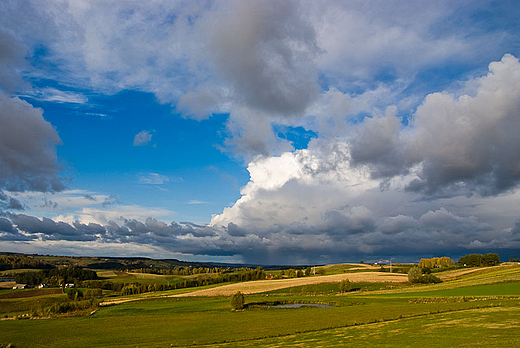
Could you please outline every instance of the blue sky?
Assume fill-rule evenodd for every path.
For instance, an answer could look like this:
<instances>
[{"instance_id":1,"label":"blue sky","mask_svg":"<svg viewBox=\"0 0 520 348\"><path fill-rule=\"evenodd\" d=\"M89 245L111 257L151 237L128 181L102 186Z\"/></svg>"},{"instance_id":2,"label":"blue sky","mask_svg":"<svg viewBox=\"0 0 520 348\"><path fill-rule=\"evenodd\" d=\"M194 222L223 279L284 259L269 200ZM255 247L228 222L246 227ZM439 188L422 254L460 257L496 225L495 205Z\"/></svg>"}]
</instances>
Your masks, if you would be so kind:
<instances>
[{"instance_id":1,"label":"blue sky","mask_svg":"<svg viewBox=\"0 0 520 348\"><path fill-rule=\"evenodd\" d=\"M3 1L0 10L0 250L81 255L172 257L188 260L295 264L387 259L413 260L426 256L458 256L471 252L497 252L505 259L520 253L519 191L520 73L520 7L517 1L399 1L339 2L256 1L100 2L50 1Z\"/></svg>"},{"instance_id":2,"label":"blue sky","mask_svg":"<svg viewBox=\"0 0 520 348\"><path fill-rule=\"evenodd\" d=\"M27 98L34 106L43 108L45 119L55 126L64 144L56 148L64 175L71 179L68 186L94 192L101 192L116 195L121 203L152 207L159 206L171 210L171 214L163 218L208 223L211 215L219 213L223 206L231 204L239 198L239 187L247 183L248 175L241 162L223 153L217 147L222 144L226 115L216 115L210 119L201 121L182 118L180 114L172 112L171 106L158 104L153 94L133 91L123 91L111 96L87 95L88 101L82 104L70 103L55 103ZM141 131L151 135L151 139L135 144L134 139Z\"/></svg>"}]
</instances>

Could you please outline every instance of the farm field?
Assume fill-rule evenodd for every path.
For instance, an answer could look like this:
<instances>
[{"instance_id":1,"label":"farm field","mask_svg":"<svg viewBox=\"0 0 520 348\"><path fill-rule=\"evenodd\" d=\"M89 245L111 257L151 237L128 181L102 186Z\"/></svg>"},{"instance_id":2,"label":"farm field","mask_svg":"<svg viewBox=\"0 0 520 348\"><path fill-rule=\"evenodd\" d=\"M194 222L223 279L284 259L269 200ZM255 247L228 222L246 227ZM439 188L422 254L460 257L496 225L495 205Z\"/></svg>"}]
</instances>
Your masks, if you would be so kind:
<instances>
[{"instance_id":1,"label":"farm field","mask_svg":"<svg viewBox=\"0 0 520 348\"><path fill-rule=\"evenodd\" d=\"M185 278L178 276L159 275L155 274L139 273L128 272L110 271L97 271L98 275L101 280L109 280L115 283L127 283L138 282L142 284L152 284L156 283L161 284L172 284L180 282L184 280Z\"/></svg>"},{"instance_id":2,"label":"farm field","mask_svg":"<svg viewBox=\"0 0 520 348\"><path fill-rule=\"evenodd\" d=\"M348 279L354 282L372 282L370 283L393 282L398 283L407 281L407 276L402 274L378 273L374 272L360 272L356 273L345 273L313 277L269 280L254 281L225 285L209 289L199 290L175 296L228 296L240 291L245 294L257 293L297 286L325 283L337 283L344 279Z\"/></svg>"},{"instance_id":3,"label":"farm field","mask_svg":"<svg viewBox=\"0 0 520 348\"><path fill-rule=\"evenodd\" d=\"M520 327L520 282L518 278L520 266L488 268L458 276L441 284L411 286L406 283L376 282L391 274L369 272L373 276L381 274L380 279L373 278L374 282L352 280L353 289L366 289L340 294L337 282L344 277L360 277L360 273L290 279L282 281L259 281L234 284L249 287L255 283L263 285L245 297L248 308L242 311L230 311L229 296L208 295L208 290L228 291L230 285L220 286L188 292L190 296L171 297L172 292L156 293L153 299L142 295L142 300L101 307L90 316L68 317L40 320L0 320L0 344L12 344L16 347L171 347L191 345L229 347L281 347L298 345L304 347L333 347L338 345L387 347L396 346L413 346L436 347L457 345L462 346L520 346L520 341L517 332ZM303 307L296 309L280 309L264 306L278 303L314 303L331 304L332 308ZM19 308L29 308L31 298L3 300L25 304ZM284 288L271 289L265 284L284 284ZM63 295L49 295L41 297L50 300ZM314 280L309 284L297 284L303 280Z\"/></svg>"}]
</instances>

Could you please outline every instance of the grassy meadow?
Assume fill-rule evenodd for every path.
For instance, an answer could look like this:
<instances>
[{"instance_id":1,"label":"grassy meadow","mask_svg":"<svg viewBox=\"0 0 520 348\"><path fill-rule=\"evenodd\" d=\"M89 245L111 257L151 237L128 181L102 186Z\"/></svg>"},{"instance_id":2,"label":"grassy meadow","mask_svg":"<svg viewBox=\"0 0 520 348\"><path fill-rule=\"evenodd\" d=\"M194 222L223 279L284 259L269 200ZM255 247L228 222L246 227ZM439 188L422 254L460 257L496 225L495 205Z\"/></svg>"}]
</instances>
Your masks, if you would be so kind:
<instances>
[{"instance_id":1,"label":"grassy meadow","mask_svg":"<svg viewBox=\"0 0 520 348\"><path fill-rule=\"evenodd\" d=\"M509 265L475 269L470 272L463 270L448 271L443 276L446 280L441 284L413 285L405 281L400 283L374 282L352 282L352 292L341 293L337 282L314 283L315 279L332 279L325 276L310 277L313 283L247 294L245 298L246 309L237 311L231 311L229 296L188 296L201 288L187 289L133 295L125 298L133 301L99 307L93 314L80 316L62 316L38 320L24 319L0 321L0 344L11 344L15 347L182 347L188 346L221 347L283 347L292 346L309 347L366 346L381 347L404 346L444 347L456 345L461 347L520 346L520 337L517 333L520 326L520 266ZM0 313L19 314L30 310L35 301L63 301L66 295L59 294L22 298L0 299ZM331 304L332 308L309 307L282 309L272 306L285 303L312 303ZM270 281L260 280L252 283L269 285ZM219 284L206 287L218 289Z\"/></svg>"}]
</instances>

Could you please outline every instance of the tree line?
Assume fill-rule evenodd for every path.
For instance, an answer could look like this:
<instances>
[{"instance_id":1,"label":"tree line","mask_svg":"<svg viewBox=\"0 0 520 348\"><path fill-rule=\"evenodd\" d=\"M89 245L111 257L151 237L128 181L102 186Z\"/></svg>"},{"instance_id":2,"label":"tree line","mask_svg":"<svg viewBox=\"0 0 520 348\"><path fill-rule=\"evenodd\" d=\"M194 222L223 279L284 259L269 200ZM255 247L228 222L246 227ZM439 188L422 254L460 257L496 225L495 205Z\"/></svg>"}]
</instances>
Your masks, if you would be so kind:
<instances>
[{"instance_id":1,"label":"tree line","mask_svg":"<svg viewBox=\"0 0 520 348\"><path fill-rule=\"evenodd\" d=\"M457 261L457 265L462 266L474 267L489 266L494 266L500 264L499 254L493 253L488 253L484 255L480 254L470 254L462 257Z\"/></svg>"},{"instance_id":2,"label":"tree line","mask_svg":"<svg viewBox=\"0 0 520 348\"><path fill-rule=\"evenodd\" d=\"M166 268L168 269L160 268L142 268L126 269L127 272L141 273L145 273L163 275L179 275L183 276L187 275L208 274L221 274L237 272L245 272L254 271L254 269L245 267L234 268L230 267L193 267L177 266L179 267Z\"/></svg>"},{"instance_id":3,"label":"tree line","mask_svg":"<svg viewBox=\"0 0 520 348\"><path fill-rule=\"evenodd\" d=\"M93 280L98 279L97 273L95 271L82 268L78 266L68 266L70 267L65 267L53 269L46 269L39 272L31 271L33 272L23 272L15 274L15 280L17 283L26 284L33 286L45 283L50 286L61 286L67 283L73 283L77 284L80 282L87 280Z\"/></svg>"},{"instance_id":4,"label":"tree line","mask_svg":"<svg viewBox=\"0 0 520 348\"><path fill-rule=\"evenodd\" d=\"M25 256L21 255L0 255L0 271L16 269L22 269L26 268L33 269L48 269L55 268L51 264Z\"/></svg>"}]
</instances>

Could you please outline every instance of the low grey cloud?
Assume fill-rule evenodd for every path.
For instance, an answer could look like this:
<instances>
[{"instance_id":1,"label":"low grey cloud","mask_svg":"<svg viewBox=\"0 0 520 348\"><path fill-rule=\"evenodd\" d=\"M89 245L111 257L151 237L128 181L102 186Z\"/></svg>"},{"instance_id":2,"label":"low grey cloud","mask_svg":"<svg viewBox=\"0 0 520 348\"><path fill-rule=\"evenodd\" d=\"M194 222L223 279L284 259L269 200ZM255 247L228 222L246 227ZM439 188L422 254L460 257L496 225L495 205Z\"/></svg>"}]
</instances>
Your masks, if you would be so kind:
<instances>
[{"instance_id":1,"label":"low grey cloud","mask_svg":"<svg viewBox=\"0 0 520 348\"><path fill-rule=\"evenodd\" d=\"M20 210L24 210L25 208L22 202L12 197L10 197L7 205L7 209Z\"/></svg>"},{"instance_id":2,"label":"low grey cloud","mask_svg":"<svg viewBox=\"0 0 520 348\"><path fill-rule=\"evenodd\" d=\"M0 190L0 209L11 210L24 210L25 208L24 204L19 200L11 196L7 195Z\"/></svg>"},{"instance_id":3,"label":"low grey cloud","mask_svg":"<svg viewBox=\"0 0 520 348\"><path fill-rule=\"evenodd\" d=\"M11 221L5 218L1 217L0 218L0 232L7 233L15 233L16 231L13 226Z\"/></svg>"},{"instance_id":4,"label":"low grey cloud","mask_svg":"<svg viewBox=\"0 0 520 348\"><path fill-rule=\"evenodd\" d=\"M43 240L59 240L86 241L96 239L91 236L81 233L74 227L64 222L56 222L50 219L44 217L40 219L36 217L23 214L9 214L8 216L18 230L25 233L34 235L39 234Z\"/></svg>"},{"instance_id":5,"label":"low grey cloud","mask_svg":"<svg viewBox=\"0 0 520 348\"><path fill-rule=\"evenodd\" d=\"M111 206L112 205L116 205L114 204L118 203L118 197L115 195L108 195L110 196L106 197L102 204L103 207Z\"/></svg>"},{"instance_id":6,"label":"low grey cloud","mask_svg":"<svg viewBox=\"0 0 520 348\"><path fill-rule=\"evenodd\" d=\"M39 206L41 207L55 209L58 207L58 203L48 199L44 199L43 204Z\"/></svg>"},{"instance_id":7,"label":"low grey cloud","mask_svg":"<svg viewBox=\"0 0 520 348\"><path fill-rule=\"evenodd\" d=\"M94 202L97 201L96 197L93 196L89 194L85 194L87 195L84 195L84 198L89 200L90 201Z\"/></svg>"},{"instance_id":8,"label":"low grey cloud","mask_svg":"<svg viewBox=\"0 0 520 348\"><path fill-rule=\"evenodd\" d=\"M402 215L379 218L364 207L353 207L342 212L338 211L326 213L318 224L294 223L286 225L276 224L267 229L252 227L243 227L231 222L225 227L172 222L168 224L151 217L142 222L134 219L125 220L122 225L112 221L105 225L75 222L71 224L20 214L9 214L4 218L0 217L0 239L5 241L36 240L109 243L114 246L119 244L122 250L129 244L149 245L167 252L209 256L233 256L238 260L250 263L281 264L338 262L347 260L387 258L391 256L407 260L411 260L429 255L446 255L454 257L477 250L511 251L518 250L520 242L520 219L511 227L499 232L490 225L473 216L461 217L443 208L429 211L417 217Z\"/></svg>"},{"instance_id":9,"label":"low grey cloud","mask_svg":"<svg viewBox=\"0 0 520 348\"><path fill-rule=\"evenodd\" d=\"M41 109L35 108L30 104L15 97L11 98L0 91L0 131L0 187L10 191L23 191L27 190L42 191L58 191L64 188L63 182L58 175L58 167L56 151L56 146L62 143L56 131L51 124L44 120Z\"/></svg>"}]
</instances>

